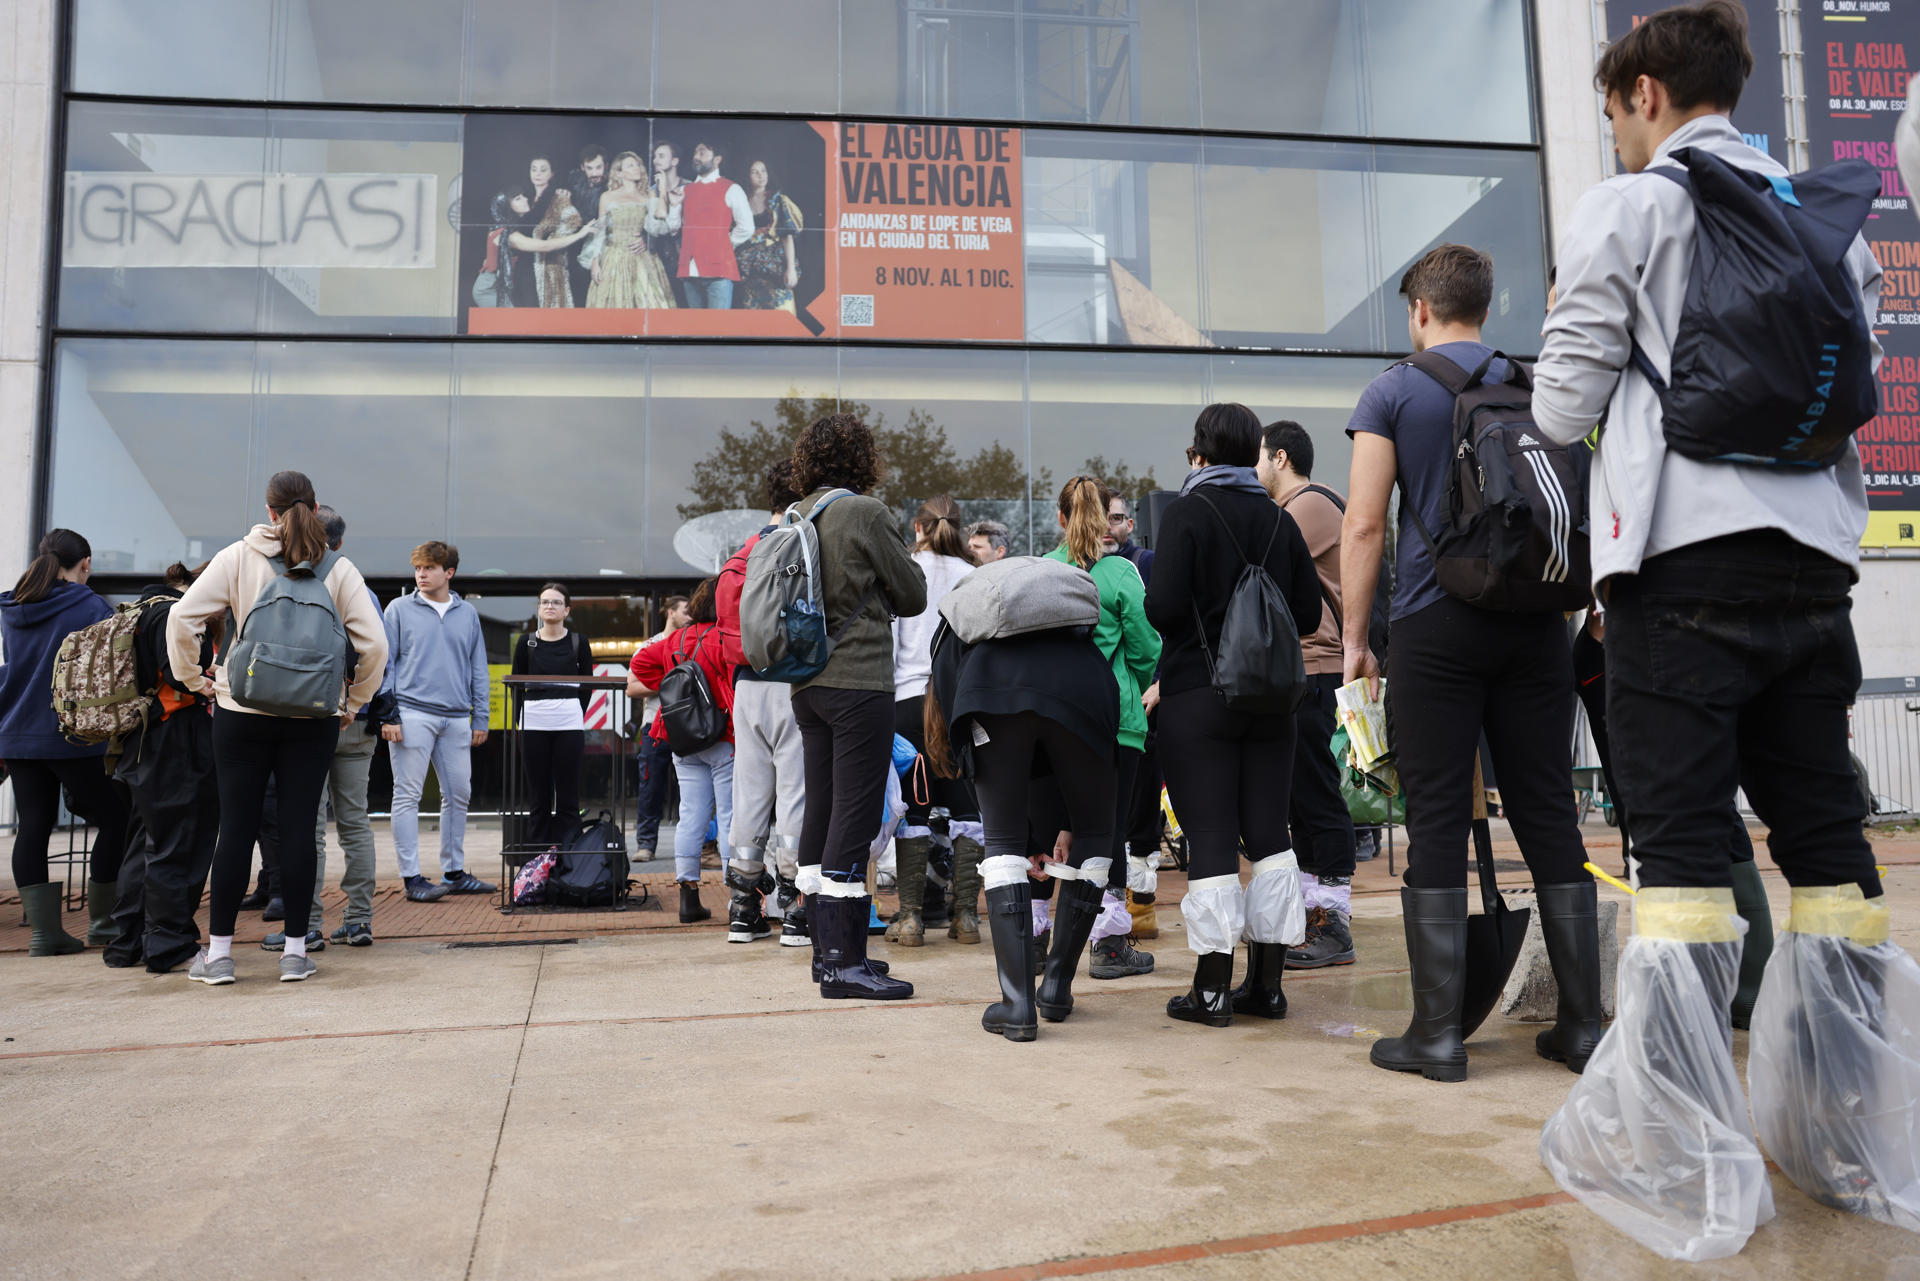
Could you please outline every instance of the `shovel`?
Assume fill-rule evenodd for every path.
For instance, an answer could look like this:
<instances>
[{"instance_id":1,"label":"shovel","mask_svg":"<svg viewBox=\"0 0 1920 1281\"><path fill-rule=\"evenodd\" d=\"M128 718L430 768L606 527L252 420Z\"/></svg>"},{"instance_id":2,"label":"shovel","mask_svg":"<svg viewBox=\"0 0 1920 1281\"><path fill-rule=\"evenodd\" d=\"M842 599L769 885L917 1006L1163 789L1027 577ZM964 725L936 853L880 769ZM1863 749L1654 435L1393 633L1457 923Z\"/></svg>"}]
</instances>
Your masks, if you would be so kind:
<instances>
[{"instance_id":1,"label":"shovel","mask_svg":"<svg viewBox=\"0 0 1920 1281\"><path fill-rule=\"evenodd\" d=\"M1473 775L1472 833L1484 913L1467 917L1466 966L1461 1026L1463 1040L1472 1036L1496 1006L1517 961L1529 922L1530 910L1508 908L1498 891L1482 775L1477 757Z\"/></svg>"}]
</instances>

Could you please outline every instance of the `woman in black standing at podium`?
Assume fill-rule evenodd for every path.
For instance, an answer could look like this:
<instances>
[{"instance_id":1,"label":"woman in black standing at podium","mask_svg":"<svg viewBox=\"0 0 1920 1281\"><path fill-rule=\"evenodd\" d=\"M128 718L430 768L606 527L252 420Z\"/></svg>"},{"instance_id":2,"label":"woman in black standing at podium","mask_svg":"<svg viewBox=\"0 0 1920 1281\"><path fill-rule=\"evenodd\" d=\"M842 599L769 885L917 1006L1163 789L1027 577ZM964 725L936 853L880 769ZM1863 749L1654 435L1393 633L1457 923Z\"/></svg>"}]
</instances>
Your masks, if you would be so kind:
<instances>
[{"instance_id":1,"label":"woman in black standing at podium","mask_svg":"<svg viewBox=\"0 0 1920 1281\"><path fill-rule=\"evenodd\" d=\"M580 772L585 740L584 712L592 695L586 687L564 684L519 686L518 725L522 732L523 756L530 786L530 838L543 844L560 839L580 815ZM511 674L541 676L593 675L593 657L587 637L566 627L570 612L570 594L562 584L548 583L541 589L538 605L539 629L516 639L511 658Z\"/></svg>"}]
</instances>

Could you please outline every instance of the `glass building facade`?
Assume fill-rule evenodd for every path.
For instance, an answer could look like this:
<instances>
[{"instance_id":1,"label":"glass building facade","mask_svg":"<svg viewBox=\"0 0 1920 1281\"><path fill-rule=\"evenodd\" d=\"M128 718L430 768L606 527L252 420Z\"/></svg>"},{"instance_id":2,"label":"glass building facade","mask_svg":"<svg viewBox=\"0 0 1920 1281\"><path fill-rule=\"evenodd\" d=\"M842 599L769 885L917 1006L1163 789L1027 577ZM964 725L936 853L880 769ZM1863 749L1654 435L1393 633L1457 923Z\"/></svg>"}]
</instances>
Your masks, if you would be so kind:
<instances>
[{"instance_id":1,"label":"glass building facade","mask_svg":"<svg viewBox=\"0 0 1920 1281\"><path fill-rule=\"evenodd\" d=\"M1489 250L1498 270L1488 341L1519 355L1537 349L1546 265L1530 6L1522 0L177 0L70 0L59 214L46 522L87 532L109 585L211 554L255 519L267 475L295 466L350 520L350 554L377 583L399 586L412 545L437 537L461 546L463 588L496 577L504 601L551 577L617 594L697 577L751 507L758 473L798 423L827 408L858 407L883 434L893 465L884 496L904 509L937 492L1011 523L1022 546L1049 543L1052 489L1077 470L1096 470L1134 494L1177 484L1194 412L1210 400L1237 400L1312 429L1322 479L1344 488L1347 416L1364 383L1407 348L1399 276L1429 246L1452 239ZM564 308L546 298L567 269L542 278L542 317L481 301L502 225L491 215L544 150L563 186L585 138L616 154L689 153L704 134L742 152L765 141L797 204L798 308L782 316ZM850 163L857 124L906 147L998 148L1008 199L986 220L1006 261L986 302L958 280L912 324L889 327L888 298L857 293L872 261L860 199L918 207L905 185L863 194ZM1436 92L1434 68L1475 67L1470 85ZM928 281L965 269L959 253L927 259ZM732 155L726 176L745 183L750 155Z\"/></svg>"}]
</instances>

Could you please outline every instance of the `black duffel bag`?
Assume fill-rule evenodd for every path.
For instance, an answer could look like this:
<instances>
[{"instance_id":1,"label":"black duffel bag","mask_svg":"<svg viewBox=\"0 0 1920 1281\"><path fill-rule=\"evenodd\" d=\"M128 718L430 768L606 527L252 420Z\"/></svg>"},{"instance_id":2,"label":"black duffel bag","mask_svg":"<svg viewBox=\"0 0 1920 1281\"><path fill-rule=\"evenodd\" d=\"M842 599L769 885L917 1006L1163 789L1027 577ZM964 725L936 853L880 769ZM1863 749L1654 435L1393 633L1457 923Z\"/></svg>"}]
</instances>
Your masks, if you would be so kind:
<instances>
[{"instance_id":1,"label":"black duffel bag","mask_svg":"<svg viewBox=\"0 0 1920 1281\"><path fill-rule=\"evenodd\" d=\"M547 883L547 903L583 907L614 907L626 901L629 892L628 873L630 866L622 831L609 812L603 810L596 819L580 826L558 846L558 863Z\"/></svg>"}]
</instances>

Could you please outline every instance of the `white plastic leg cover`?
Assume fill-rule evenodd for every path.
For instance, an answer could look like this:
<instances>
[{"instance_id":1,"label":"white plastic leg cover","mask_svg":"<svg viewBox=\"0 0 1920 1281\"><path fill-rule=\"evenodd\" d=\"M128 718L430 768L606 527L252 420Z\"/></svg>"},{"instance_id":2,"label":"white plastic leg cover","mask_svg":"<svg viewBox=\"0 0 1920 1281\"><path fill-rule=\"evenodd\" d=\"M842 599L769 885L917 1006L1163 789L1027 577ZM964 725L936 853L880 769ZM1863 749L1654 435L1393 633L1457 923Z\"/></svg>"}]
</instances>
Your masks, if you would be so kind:
<instances>
[{"instance_id":1,"label":"white plastic leg cover","mask_svg":"<svg viewBox=\"0 0 1920 1281\"><path fill-rule=\"evenodd\" d=\"M1112 862L1111 858L1088 858L1079 869L1081 879L1103 885L1107 883L1110 875Z\"/></svg>"},{"instance_id":2,"label":"white plastic leg cover","mask_svg":"<svg viewBox=\"0 0 1920 1281\"><path fill-rule=\"evenodd\" d=\"M1024 857L1013 855L989 856L982 860L981 867L984 889L989 891L1020 883L1026 879L1029 865Z\"/></svg>"},{"instance_id":3,"label":"white plastic leg cover","mask_svg":"<svg viewBox=\"0 0 1920 1281\"><path fill-rule=\"evenodd\" d=\"M953 840L967 839L984 846L985 842L984 824L977 820L952 820L949 827L949 836Z\"/></svg>"},{"instance_id":4,"label":"white plastic leg cover","mask_svg":"<svg viewBox=\"0 0 1920 1281\"><path fill-rule=\"evenodd\" d=\"M1030 907L1032 915L1032 932L1036 938L1050 929L1051 920L1050 909L1050 900L1036 898L1031 900Z\"/></svg>"},{"instance_id":5,"label":"white plastic leg cover","mask_svg":"<svg viewBox=\"0 0 1920 1281\"><path fill-rule=\"evenodd\" d=\"M1152 860L1155 856L1145 856L1128 854L1127 889L1138 895L1149 895L1157 892L1157 871Z\"/></svg>"},{"instance_id":6,"label":"white plastic leg cover","mask_svg":"<svg viewBox=\"0 0 1920 1281\"><path fill-rule=\"evenodd\" d=\"M819 893L822 884L821 865L799 865L795 879L797 889L803 894L810 895Z\"/></svg>"},{"instance_id":7,"label":"white plastic leg cover","mask_svg":"<svg viewBox=\"0 0 1920 1281\"><path fill-rule=\"evenodd\" d=\"M1103 895L1101 912L1091 928L1089 943L1109 937L1130 935L1133 931L1133 919L1122 896L1108 889Z\"/></svg>"},{"instance_id":8,"label":"white plastic leg cover","mask_svg":"<svg viewBox=\"0 0 1920 1281\"><path fill-rule=\"evenodd\" d=\"M1731 1256L1774 1214L1769 1185L1732 1058L1728 1005L1737 980L1745 923L1736 916L1730 890L1642 888L1635 905L1639 933L1623 946L1618 966L1617 1017L1563 1104L1543 1128L1540 1158L1560 1186L1627 1235L1662 1257L1695 1262Z\"/></svg>"},{"instance_id":9,"label":"white plastic leg cover","mask_svg":"<svg viewBox=\"0 0 1920 1281\"><path fill-rule=\"evenodd\" d=\"M1237 875L1223 875L1190 881L1181 903L1181 911L1190 947L1195 954L1234 952L1245 929L1247 912L1244 892Z\"/></svg>"},{"instance_id":10,"label":"white plastic leg cover","mask_svg":"<svg viewBox=\"0 0 1920 1281\"><path fill-rule=\"evenodd\" d=\"M1769 961L1753 1017L1748 1070L1755 1124L1764 1147L1798 1188L1819 1202L1913 1231L1920 1231L1920 967L1906 951L1887 941L1888 913L1881 900L1863 900L1857 885L1837 889L1795 890L1791 917Z\"/></svg>"},{"instance_id":11,"label":"white plastic leg cover","mask_svg":"<svg viewBox=\"0 0 1920 1281\"><path fill-rule=\"evenodd\" d=\"M1296 945L1305 940L1305 909L1300 875L1295 856L1290 850L1256 860L1253 865L1254 874L1245 892L1245 927L1247 939L1254 942Z\"/></svg>"},{"instance_id":12,"label":"white plastic leg cover","mask_svg":"<svg viewBox=\"0 0 1920 1281\"><path fill-rule=\"evenodd\" d=\"M867 897L868 893L867 886L862 882L842 882L821 878L815 891L819 896L852 899Z\"/></svg>"}]
</instances>

